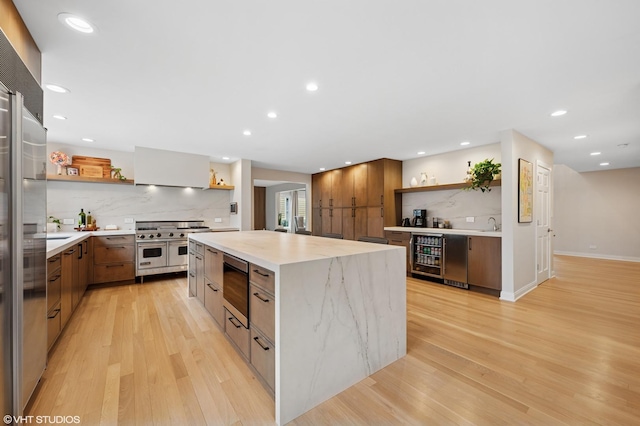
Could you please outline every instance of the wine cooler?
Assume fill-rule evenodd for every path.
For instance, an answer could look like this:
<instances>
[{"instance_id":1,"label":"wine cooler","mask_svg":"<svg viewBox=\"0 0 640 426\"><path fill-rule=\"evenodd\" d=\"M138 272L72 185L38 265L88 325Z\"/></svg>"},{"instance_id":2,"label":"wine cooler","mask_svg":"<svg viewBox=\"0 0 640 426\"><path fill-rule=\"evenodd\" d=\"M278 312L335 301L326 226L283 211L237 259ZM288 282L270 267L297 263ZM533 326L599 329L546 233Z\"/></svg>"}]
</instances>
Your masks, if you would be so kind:
<instances>
[{"instance_id":1,"label":"wine cooler","mask_svg":"<svg viewBox=\"0 0 640 426\"><path fill-rule=\"evenodd\" d=\"M443 234L413 234L412 253L412 273L438 278L443 278L444 255L443 238Z\"/></svg>"}]
</instances>

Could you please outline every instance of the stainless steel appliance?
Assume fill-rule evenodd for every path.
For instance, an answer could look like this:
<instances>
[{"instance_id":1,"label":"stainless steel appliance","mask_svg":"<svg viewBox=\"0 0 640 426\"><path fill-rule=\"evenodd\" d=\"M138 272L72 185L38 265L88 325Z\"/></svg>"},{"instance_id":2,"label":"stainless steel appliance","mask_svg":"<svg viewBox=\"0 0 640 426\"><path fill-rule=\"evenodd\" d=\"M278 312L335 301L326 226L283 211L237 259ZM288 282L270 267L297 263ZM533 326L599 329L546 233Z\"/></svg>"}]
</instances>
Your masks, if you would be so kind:
<instances>
[{"instance_id":1,"label":"stainless steel appliance","mask_svg":"<svg viewBox=\"0 0 640 426\"><path fill-rule=\"evenodd\" d=\"M467 235L455 235L447 234L444 239L444 249L446 262L444 264L443 275L445 284L451 285L456 287L468 289L467 276Z\"/></svg>"},{"instance_id":2,"label":"stainless steel appliance","mask_svg":"<svg viewBox=\"0 0 640 426\"><path fill-rule=\"evenodd\" d=\"M249 272L248 263L243 260L225 253L223 257L223 306L230 312L247 328L249 327Z\"/></svg>"},{"instance_id":3,"label":"stainless steel appliance","mask_svg":"<svg viewBox=\"0 0 640 426\"><path fill-rule=\"evenodd\" d=\"M443 249L443 234L412 234L411 259L411 267L412 273L431 277L440 278L444 277L442 273L445 256Z\"/></svg>"},{"instance_id":4,"label":"stainless steel appliance","mask_svg":"<svg viewBox=\"0 0 640 426\"><path fill-rule=\"evenodd\" d=\"M11 93L0 83L0 334L0 400L3 415L21 416L46 366L47 346L46 259L46 130L23 105L23 96L19 93Z\"/></svg>"},{"instance_id":5,"label":"stainless steel appliance","mask_svg":"<svg viewBox=\"0 0 640 426\"><path fill-rule=\"evenodd\" d=\"M427 225L427 210L423 209L414 209L413 212L412 226L417 227L426 227Z\"/></svg>"},{"instance_id":6,"label":"stainless steel appliance","mask_svg":"<svg viewBox=\"0 0 640 426\"><path fill-rule=\"evenodd\" d=\"M197 232L210 232L210 228L204 225L204 221L136 221L136 276L142 277L150 275L174 272L186 271L188 262L188 247L187 234Z\"/></svg>"}]
</instances>

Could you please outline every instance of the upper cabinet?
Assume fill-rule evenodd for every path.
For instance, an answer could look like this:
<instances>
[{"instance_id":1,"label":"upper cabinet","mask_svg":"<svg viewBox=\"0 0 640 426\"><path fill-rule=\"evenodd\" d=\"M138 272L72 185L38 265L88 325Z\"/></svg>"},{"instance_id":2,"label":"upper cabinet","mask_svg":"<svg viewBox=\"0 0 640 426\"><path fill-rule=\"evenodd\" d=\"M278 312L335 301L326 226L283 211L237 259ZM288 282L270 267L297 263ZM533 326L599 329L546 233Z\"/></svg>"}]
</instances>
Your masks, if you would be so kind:
<instances>
[{"instance_id":1,"label":"upper cabinet","mask_svg":"<svg viewBox=\"0 0 640 426\"><path fill-rule=\"evenodd\" d=\"M183 187L209 188L209 170L210 164L209 157L204 155L191 154L143 147L135 147L134 160L135 184L146 184Z\"/></svg>"}]
</instances>

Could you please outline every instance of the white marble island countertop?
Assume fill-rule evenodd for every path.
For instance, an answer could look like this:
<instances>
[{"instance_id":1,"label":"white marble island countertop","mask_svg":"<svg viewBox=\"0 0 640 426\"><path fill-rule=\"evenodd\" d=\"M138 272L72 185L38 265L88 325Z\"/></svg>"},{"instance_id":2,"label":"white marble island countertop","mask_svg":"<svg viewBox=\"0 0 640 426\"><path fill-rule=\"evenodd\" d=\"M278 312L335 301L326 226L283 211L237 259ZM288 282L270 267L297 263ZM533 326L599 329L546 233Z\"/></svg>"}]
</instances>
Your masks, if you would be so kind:
<instances>
[{"instance_id":1,"label":"white marble island countertop","mask_svg":"<svg viewBox=\"0 0 640 426\"><path fill-rule=\"evenodd\" d=\"M403 247L270 231L243 231L226 233L193 233L188 238L273 271L275 284L275 390L275 419L277 424L284 424L402 357L406 354L406 305L405 248Z\"/></svg>"},{"instance_id":2,"label":"white marble island countertop","mask_svg":"<svg viewBox=\"0 0 640 426\"><path fill-rule=\"evenodd\" d=\"M385 245L296 234L261 230L263 231L247 231L228 233L196 233L188 235L190 239L215 247L225 252L273 270L282 265L326 259L342 256L397 250L397 246Z\"/></svg>"}]
</instances>

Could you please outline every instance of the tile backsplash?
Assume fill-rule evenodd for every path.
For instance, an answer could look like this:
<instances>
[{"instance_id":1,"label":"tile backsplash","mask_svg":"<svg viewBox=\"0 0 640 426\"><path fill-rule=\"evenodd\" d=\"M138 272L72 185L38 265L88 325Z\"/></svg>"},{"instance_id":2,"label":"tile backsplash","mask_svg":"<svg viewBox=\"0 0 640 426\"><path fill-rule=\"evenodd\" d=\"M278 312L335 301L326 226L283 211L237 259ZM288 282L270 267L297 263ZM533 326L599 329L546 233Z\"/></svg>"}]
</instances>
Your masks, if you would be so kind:
<instances>
[{"instance_id":1,"label":"tile backsplash","mask_svg":"<svg viewBox=\"0 0 640 426\"><path fill-rule=\"evenodd\" d=\"M230 200L230 192L225 190L208 190L185 188L124 185L93 183L49 181L47 185L47 207L48 215L61 219L74 219L74 225L62 225L62 231L72 231L77 222L79 210L83 208L86 214L89 210L102 230L108 224L118 225L118 229L134 229L134 224L125 223L124 218L132 218L136 221L141 220L205 220L206 225L213 227L228 227L230 220L229 206ZM215 222L214 218L220 218L222 222Z\"/></svg>"},{"instance_id":2,"label":"tile backsplash","mask_svg":"<svg viewBox=\"0 0 640 426\"><path fill-rule=\"evenodd\" d=\"M441 220L449 220L453 229L493 230L493 223L488 223L490 217L494 217L497 223L501 226L501 187L492 187L490 192L455 190L445 190L405 193L402 197L402 218L412 218L414 209L427 209L428 225L431 226L431 218L437 217ZM474 222L470 223L466 221L466 217L474 217Z\"/></svg>"}]
</instances>

